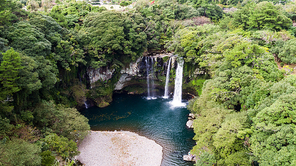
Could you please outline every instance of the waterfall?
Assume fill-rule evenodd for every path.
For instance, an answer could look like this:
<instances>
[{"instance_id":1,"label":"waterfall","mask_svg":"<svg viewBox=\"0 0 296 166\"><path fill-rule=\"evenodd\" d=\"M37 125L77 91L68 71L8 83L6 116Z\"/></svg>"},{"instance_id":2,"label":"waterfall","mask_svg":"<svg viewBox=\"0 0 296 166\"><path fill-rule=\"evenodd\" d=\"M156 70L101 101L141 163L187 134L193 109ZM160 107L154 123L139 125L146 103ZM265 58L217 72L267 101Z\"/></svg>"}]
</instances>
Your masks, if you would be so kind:
<instances>
[{"instance_id":1,"label":"waterfall","mask_svg":"<svg viewBox=\"0 0 296 166\"><path fill-rule=\"evenodd\" d=\"M172 104L174 106L185 106L185 103L182 103L182 86L183 70L183 66L184 62L183 59L181 59L178 61L177 62L176 76L175 81L174 94Z\"/></svg>"},{"instance_id":2,"label":"waterfall","mask_svg":"<svg viewBox=\"0 0 296 166\"><path fill-rule=\"evenodd\" d=\"M147 91L148 95L147 98L150 98L150 84L149 69L149 64L148 57L145 58L146 67L146 71L147 79L146 77L147 87Z\"/></svg>"},{"instance_id":3,"label":"waterfall","mask_svg":"<svg viewBox=\"0 0 296 166\"><path fill-rule=\"evenodd\" d=\"M164 97L162 98L168 98L169 97L168 94L169 94L168 90L169 78L170 72L170 68L171 58L169 58L169 61L167 67L166 77L165 88Z\"/></svg>"},{"instance_id":4,"label":"waterfall","mask_svg":"<svg viewBox=\"0 0 296 166\"><path fill-rule=\"evenodd\" d=\"M90 108L89 107L88 102L87 104L87 100L85 100L84 103L86 109Z\"/></svg>"},{"instance_id":5,"label":"waterfall","mask_svg":"<svg viewBox=\"0 0 296 166\"><path fill-rule=\"evenodd\" d=\"M147 79L146 77L147 83L147 90L148 96L147 94L147 99L156 99L154 89L155 87L153 77L154 79L154 61L153 57L146 57L145 59L146 67L146 71Z\"/></svg>"},{"instance_id":6,"label":"waterfall","mask_svg":"<svg viewBox=\"0 0 296 166\"><path fill-rule=\"evenodd\" d=\"M152 71L150 75L151 75L151 83L152 93L152 97L150 98L155 99L156 99L155 94L155 90L154 92L155 87L154 80L154 72L155 74L154 69L154 60L152 56L151 59L151 71Z\"/></svg>"}]
</instances>

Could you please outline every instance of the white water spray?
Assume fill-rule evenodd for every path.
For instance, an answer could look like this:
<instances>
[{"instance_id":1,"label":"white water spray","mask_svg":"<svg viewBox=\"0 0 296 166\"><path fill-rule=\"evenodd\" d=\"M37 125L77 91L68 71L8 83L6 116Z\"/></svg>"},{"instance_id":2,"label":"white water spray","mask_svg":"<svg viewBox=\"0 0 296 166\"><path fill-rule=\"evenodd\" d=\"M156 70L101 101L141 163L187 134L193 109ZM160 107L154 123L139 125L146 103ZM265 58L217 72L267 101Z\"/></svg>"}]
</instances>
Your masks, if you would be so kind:
<instances>
[{"instance_id":1,"label":"white water spray","mask_svg":"<svg viewBox=\"0 0 296 166\"><path fill-rule=\"evenodd\" d=\"M154 62L153 57L146 57L145 59L146 67L147 83L147 94L148 92L147 98L148 100L155 99L156 99L154 92L154 87L155 87L153 78L154 76ZM152 92L151 90L152 87ZM150 62L149 60L150 58Z\"/></svg>"},{"instance_id":2,"label":"white water spray","mask_svg":"<svg viewBox=\"0 0 296 166\"><path fill-rule=\"evenodd\" d=\"M170 67L171 59L170 57L167 67L168 65L167 69L166 78L165 86L165 90L163 98L168 98L169 96L168 88L169 80L170 76L169 78L170 72Z\"/></svg>"},{"instance_id":3,"label":"white water spray","mask_svg":"<svg viewBox=\"0 0 296 166\"><path fill-rule=\"evenodd\" d=\"M147 90L148 94L147 99L151 98L150 97L150 85L149 70L149 66L148 57L145 58L146 67L146 71L147 79L146 77L147 86Z\"/></svg>"},{"instance_id":4,"label":"white water spray","mask_svg":"<svg viewBox=\"0 0 296 166\"><path fill-rule=\"evenodd\" d=\"M177 63L176 75L175 82L174 92L173 101L171 103L173 107L185 106L187 104L183 103L182 102L182 87L183 71L183 66L184 62L183 59L180 59Z\"/></svg>"},{"instance_id":5,"label":"white water spray","mask_svg":"<svg viewBox=\"0 0 296 166\"><path fill-rule=\"evenodd\" d=\"M154 80L154 60L152 56L151 59L151 75L150 73L151 77L151 82L152 94L151 99L156 99L155 94L155 90L154 92L155 87Z\"/></svg>"},{"instance_id":6,"label":"white water spray","mask_svg":"<svg viewBox=\"0 0 296 166\"><path fill-rule=\"evenodd\" d=\"M88 109L89 107L88 103L86 102L88 101L84 101L85 108Z\"/></svg>"}]
</instances>

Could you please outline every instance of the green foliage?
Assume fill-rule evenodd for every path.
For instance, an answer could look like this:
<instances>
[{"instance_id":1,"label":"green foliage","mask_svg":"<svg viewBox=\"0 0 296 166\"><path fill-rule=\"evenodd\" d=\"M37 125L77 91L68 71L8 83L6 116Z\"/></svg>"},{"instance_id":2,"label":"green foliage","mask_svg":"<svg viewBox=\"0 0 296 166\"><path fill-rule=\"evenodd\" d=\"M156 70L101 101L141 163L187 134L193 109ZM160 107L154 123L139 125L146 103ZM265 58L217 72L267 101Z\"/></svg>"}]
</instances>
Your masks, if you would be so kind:
<instances>
[{"instance_id":1,"label":"green foliage","mask_svg":"<svg viewBox=\"0 0 296 166\"><path fill-rule=\"evenodd\" d=\"M41 164L41 158L39 155L40 151L40 147L34 144L25 141L20 139L14 139L10 141L8 141L5 143L1 143L0 146L1 153L0 154L0 164L7 165L16 165L33 166L37 166Z\"/></svg>"},{"instance_id":2,"label":"green foliage","mask_svg":"<svg viewBox=\"0 0 296 166\"><path fill-rule=\"evenodd\" d=\"M33 112L34 120L34 124L41 127L48 128L52 129L52 131L60 135L72 140L81 140L87 135L90 128L88 124L88 119L87 119L82 115L74 108L66 108L61 105L57 105L57 106L52 102L48 102L44 101L36 107Z\"/></svg>"},{"instance_id":3,"label":"green foliage","mask_svg":"<svg viewBox=\"0 0 296 166\"><path fill-rule=\"evenodd\" d=\"M9 22L10 17L11 17L9 9L6 5L10 4L5 0L1 0L0 3L0 16L1 14L0 21L0 25L2 25Z\"/></svg>"},{"instance_id":4,"label":"green foliage","mask_svg":"<svg viewBox=\"0 0 296 166\"><path fill-rule=\"evenodd\" d=\"M254 10L250 16L249 21L249 26L250 28L265 29L270 29L275 30L286 29L290 27L292 23L291 20L284 15L281 10L280 7L278 7L269 2L262 2L258 4L257 4Z\"/></svg>"},{"instance_id":5,"label":"green foliage","mask_svg":"<svg viewBox=\"0 0 296 166\"><path fill-rule=\"evenodd\" d=\"M18 86L22 88L20 89L27 95L31 94L34 91L36 91L42 88L42 84L40 79L39 76L37 68L39 67L38 62L35 61L34 58L27 56L21 56L22 66L23 68L20 70L19 75Z\"/></svg>"},{"instance_id":6,"label":"green foliage","mask_svg":"<svg viewBox=\"0 0 296 166\"><path fill-rule=\"evenodd\" d=\"M221 127L214 136L214 140L213 144L218 152L220 159L218 160L218 164L221 165L248 165L249 163L249 157L250 156L246 155L247 151L247 147L243 145L244 139L244 137L240 139L240 132L248 127L248 120L246 112L241 112L239 113L235 113L229 114L225 116L225 119Z\"/></svg>"},{"instance_id":7,"label":"green foliage","mask_svg":"<svg viewBox=\"0 0 296 166\"><path fill-rule=\"evenodd\" d=\"M229 1L225 0L218 1L210 0L192 0L186 1L182 0L178 0L178 1L183 3L188 2L186 3L191 2L193 5L194 3L194 6L198 7L205 4L219 4L221 6L225 5L226 6L227 4L227 8L229 6L233 6L238 5L242 2L244 1L240 0L227 0Z\"/></svg>"},{"instance_id":8,"label":"green foliage","mask_svg":"<svg viewBox=\"0 0 296 166\"><path fill-rule=\"evenodd\" d=\"M199 57L203 52L201 51L203 51L200 45L199 44L200 41L205 38L209 35L218 31L219 30L217 26L209 24L203 25L205 26L190 27L178 30L174 36L174 37L172 41L167 43L166 48L167 46L169 51L174 51L178 56L186 58L185 59L185 61L189 62L198 63L203 60Z\"/></svg>"},{"instance_id":9,"label":"green foliage","mask_svg":"<svg viewBox=\"0 0 296 166\"><path fill-rule=\"evenodd\" d=\"M25 17L27 13L24 11L20 10L21 6L22 7L20 3L16 1L1 0L0 3L0 26L11 25L12 22L15 22L19 20L20 19L24 19L21 17ZM18 18L17 16L18 14Z\"/></svg>"},{"instance_id":10,"label":"green foliage","mask_svg":"<svg viewBox=\"0 0 296 166\"><path fill-rule=\"evenodd\" d=\"M285 16L281 6L278 6L274 5L270 2L261 2L257 4L252 3L248 4L241 9L240 9L236 11L232 14L233 18L232 19L226 18L225 19L229 20L228 27L231 29L237 28L250 29L254 29L259 30L263 29L276 30L287 29L291 27L292 26L292 22L289 18Z\"/></svg>"},{"instance_id":11,"label":"green foliage","mask_svg":"<svg viewBox=\"0 0 296 166\"><path fill-rule=\"evenodd\" d=\"M45 38L44 34L27 22L19 22L10 27L8 31L7 38L10 42L10 46L21 52L23 52L27 55L32 56L43 56L45 57L49 55L51 50L51 43Z\"/></svg>"},{"instance_id":12,"label":"green foliage","mask_svg":"<svg viewBox=\"0 0 296 166\"><path fill-rule=\"evenodd\" d=\"M0 138L6 135L6 134L10 134L10 133L14 127L14 125L10 124L10 120L5 117L3 119L0 115Z\"/></svg>"},{"instance_id":13,"label":"green foliage","mask_svg":"<svg viewBox=\"0 0 296 166\"><path fill-rule=\"evenodd\" d=\"M184 56L187 61L198 63L200 67L207 69L211 74L213 78L204 82L201 96L189 105L190 110L196 114L198 118L194 120L194 128L196 144L193 148L192 152L199 157L198 164L209 164L217 162L217 165L250 165L250 158L259 161L259 153L264 153L262 150L256 149L257 144L263 141L267 137L259 139L252 136L257 128L250 122L254 122L254 118L250 121L249 116L254 117L261 109L266 107L275 101L268 98L271 95L270 88L283 78L283 74L279 71L272 55L267 50L266 46L272 46L277 41L283 41L292 37L284 31L280 32L260 31L250 33L241 29L230 32L222 32L210 33L206 36L198 39L190 37L186 37L189 33L195 32L194 36L199 33L192 30L190 31L183 29L179 35L173 39L178 44L175 50L180 52L179 55ZM291 93L294 88L286 84L279 87L287 87ZM255 151L255 149L259 151L253 156L248 155ZM283 92L277 92L274 97ZM275 86L274 90L280 88ZM243 110L252 109L247 112ZM188 53L195 52L192 54Z\"/></svg>"},{"instance_id":14,"label":"green foliage","mask_svg":"<svg viewBox=\"0 0 296 166\"><path fill-rule=\"evenodd\" d=\"M86 97L86 89L85 85L81 84L78 84L71 87L71 89L72 95L77 103L79 107L80 106L84 105L84 104Z\"/></svg>"},{"instance_id":15,"label":"green foliage","mask_svg":"<svg viewBox=\"0 0 296 166\"><path fill-rule=\"evenodd\" d=\"M21 64L21 60L20 56L18 52L15 52L13 48L9 49L11 50L7 50L4 54L3 52L3 61L1 62L0 69L0 81L2 86L1 87L1 94L0 99L3 103L3 100L10 101L13 94L19 91L20 89L17 85L16 80L20 78L18 77L19 73L19 70L22 69Z\"/></svg>"},{"instance_id":16,"label":"green foliage","mask_svg":"<svg viewBox=\"0 0 296 166\"><path fill-rule=\"evenodd\" d=\"M194 87L200 97L201 93L202 95L202 88L205 81L205 79L195 79L197 80L193 80L189 83L191 87Z\"/></svg>"},{"instance_id":17,"label":"green foliage","mask_svg":"<svg viewBox=\"0 0 296 166\"><path fill-rule=\"evenodd\" d=\"M269 2L243 2L239 0L223 1L189 0L187 4L184 0L160 0L152 4L147 0L137 1L134 8L124 12L108 11L103 7L95 7L85 2L58 2L47 14L45 1L30 1L27 6L36 11L40 4L45 11L41 14L36 12L27 13L19 9L19 3L0 0L0 72L1 90L0 97L3 102L0 103L0 137L5 142L8 138L12 140L0 145L0 160L2 165L53 165L56 154L65 159L78 154L76 141L80 141L87 135L89 128L87 121L76 109L59 104L63 103L68 106L79 105L87 97L92 98L100 106L106 106L112 99L114 84L118 81L121 68L140 57L145 50L149 53L166 48L186 60L184 74L188 88L198 91L199 97L190 102L189 108L199 117L193 121L196 144L192 151L199 159L196 165L249 165L252 160L258 161L260 165L295 165L294 122L296 80L295 76L284 77L274 61L274 56L286 64L295 63L295 40L293 36L295 32L290 19L295 20L295 4L291 3L285 6L271 4L280 2L276 0ZM89 83L84 74L89 68L107 67L115 72L110 80L96 82L91 90L85 90ZM22 140L12 138L13 134L20 136L22 132L29 134L23 138L34 143L38 139L43 153L38 146ZM209 80L194 78L194 70L209 74L213 78ZM236 11L225 14L222 9L238 4ZM209 20L196 16L206 16L216 23L220 20L220 26L211 24ZM122 1L123 6L131 2ZM28 130L30 124L35 131ZM78 76L82 83L77 83ZM35 157L37 160L27 160Z\"/></svg>"},{"instance_id":18,"label":"green foliage","mask_svg":"<svg viewBox=\"0 0 296 166\"><path fill-rule=\"evenodd\" d=\"M131 13L122 13L110 11L106 11L95 15L89 15L85 21L85 28L79 32L84 39L90 39L88 40L84 40L89 53L90 59L89 64L92 68L96 68L104 66L108 63L113 61L114 58L119 60L126 59L136 60L141 54L144 50L146 41L146 34L142 30L144 29L144 25L142 22L142 18L140 15Z\"/></svg>"},{"instance_id":19,"label":"green foliage","mask_svg":"<svg viewBox=\"0 0 296 166\"><path fill-rule=\"evenodd\" d=\"M84 2L78 2L72 3L74 2L68 3L64 3L60 5L54 5L49 14L52 18L56 20L58 24L59 24L63 27L70 29L71 28L75 28L75 27L80 25L84 19L84 17L88 15L91 12L101 12L108 9L104 7L93 6L83 1Z\"/></svg>"},{"instance_id":20,"label":"green foliage","mask_svg":"<svg viewBox=\"0 0 296 166\"><path fill-rule=\"evenodd\" d=\"M295 105L295 90L290 94L283 94L277 98L273 104L268 105L264 108L253 118L254 122L254 133L251 138L251 147L257 160L263 165L284 165L291 164L295 163L295 155L293 150L290 150L295 148L294 137L295 133L294 128L294 112L292 111ZM275 157L278 160L274 160Z\"/></svg>"},{"instance_id":21,"label":"green foliage","mask_svg":"<svg viewBox=\"0 0 296 166\"><path fill-rule=\"evenodd\" d=\"M48 151L54 151L60 156L64 159L68 158L73 157L79 154L79 152L75 142L74 141L62 136L58 136L57 134L50 134L40 141L44 142L43 147L43 149L45 149ZM44 158L46 156L44 155L49 156L49 158L47 157L47 161L43 161L46 162L51 162L52 160L52 159L48 153L46 154L43 153Z\"/></svg>"},{"instance_id":22,"label":"green foliage","mask_svg":"<svg viewBox=\"0 0 296 166\"><path fill-rule=\"evenodd\" d=\"M55 161L55 157L53 156L51 151L47 150L45 151L44 151L39 155L42 157L41 164L43 166L49 166L53 165Z\"/></svg>"},{"instance_id":23,"label":"green foliage","mask_svg":"<svg viewBox=\"0 0 296 166\"><path fill-rule=\"evenodd\" d=\"M296 43L296 39L293 39L286 41L281 49L280 47L279 50L280 48L278 56L282 62L286 63L287 64L292 64L296 63L296 49L295 45Z\"/></svg>"},{"instance_id":24,"label":"green foliage","mask_svg":"<svg viewBox=\"0 0 296 166\"><path fill-rule=\"evenodd\" d=\"M122 1L120 4L120 6L127 6L131 4L133 2L129 1Z\"/></svg>"},{"instance_id":25,"label":"green foliage","mask_svg":"<svg viewBox=\"0 0 296 166\"><path fill-rule=\"evenodd\" d=\"M181 25L177 24L171 23L169 22L174 19L178 20L189 19L193 17L199 16L199 12L197 10L190 6L178 4L175 0L174 1L168 0L163 0L159 1L152 5L151 6L148 0L137 1L135 6L136 10L143 16L145 28L143 30L147 36L147 47L148 51L153 51L157 50L162 49L166 42L171 39L175 29L176 29Z\"/></svg>"},{"instance_id":26,"label":"green foliage","mask_svg":"<svg viewBox=\"0 0 296 166\"><path fill-rule=\"evenodd\" d=\"M259 63L258 63L261 59L259 58L264 56L263 55L265 52L265 50L259 46L257 45L252 45L249 43L244 43L233 46L233 49L224 52L223 56L225 57L225 60L229 62L234 68L245 65L252 65L253 68L256 64L258 67Z\"/></svg>"},{"instance_id":27,"label":"green foliage","mask_svg":"<svg viewBox=\"0 0 296 166\"><path fill-rule=\"evenodd\" d=\"M196 165L197 166L211 166L215 164L216 163L216 159L215 159L214 155L211 154L207 152L204 152L200 154L199 157L201 159L197 160Z\"/></svg>"},{"instance_id":28,"label":"green foliage","mask_svg":"<svg viewBox=\"0 0 296 166\"><path fill-rule=\"evenodd\" d=\"M201 6L197 8L197 10L200 14L200 16L204 16L209 18L214 21L219 21L223 16L223 11L218 5L214 4L202 4Z\"/></svg>"}]
</instances>

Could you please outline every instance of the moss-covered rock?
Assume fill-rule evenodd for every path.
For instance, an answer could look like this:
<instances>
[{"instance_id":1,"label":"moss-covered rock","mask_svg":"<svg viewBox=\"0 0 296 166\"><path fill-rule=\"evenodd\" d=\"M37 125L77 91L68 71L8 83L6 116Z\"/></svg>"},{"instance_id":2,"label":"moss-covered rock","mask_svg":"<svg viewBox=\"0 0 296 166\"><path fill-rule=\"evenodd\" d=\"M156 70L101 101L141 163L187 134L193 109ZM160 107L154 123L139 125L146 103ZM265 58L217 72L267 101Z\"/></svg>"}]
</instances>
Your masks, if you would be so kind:
<instances>
[{"instance_id":1,"label":"moss-covered rock","mask_svg":"<svg viewBox=\"0 0 296 166\"><path fill-rule=\"evenodd\" d=\"M85 85L81 83L79 84L77 84L73 86L70 88L71 92L72 95L77 104L77 108L79 108L83 107L86 100L86 94L88 90L87 90Z\"/></svg>"},{"instance_id":2,"label":"moss-covered rock","mask_svg":"<svg viewBox=\"0 0 296 166\"><path fill-rule=\"evenodd\" d=\"M101 108L106 107L110 105L109 103L101 100L99 104L97 106Z\"/></svg>"}]
</instances>

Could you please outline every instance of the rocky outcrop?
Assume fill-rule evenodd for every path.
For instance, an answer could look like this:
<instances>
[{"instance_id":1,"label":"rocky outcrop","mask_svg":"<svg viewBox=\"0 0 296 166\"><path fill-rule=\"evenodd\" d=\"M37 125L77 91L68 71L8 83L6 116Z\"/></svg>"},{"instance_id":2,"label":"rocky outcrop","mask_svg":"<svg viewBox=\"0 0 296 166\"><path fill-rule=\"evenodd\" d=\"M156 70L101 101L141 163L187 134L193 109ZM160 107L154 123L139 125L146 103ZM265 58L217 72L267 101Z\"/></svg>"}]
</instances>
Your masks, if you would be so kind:
<instances>
[{"instance_id":1,"label":"rocky outcrop","mask_svg":"<svg viewBox=\"0 0 296 166\"><path fill-rule=\"evenodd\" d=\"M86 88L84 84L79 83L79 84L74 85L71 87L70 88L70 92L77 104L77 109L81 109L85 107L84 105L85 105L86 98L86 94L88 90Z\"/></svg>"},{"instance_id":2,"label":"rocky outcrop","mask_svg":"<svg viewBox=\"0 0 296 166\"><path fill-rule=\"evenodd\" d=\"M115 90L119 90L123 89L124 86L126 82L127 82L131 80L131 76L130 78L129 74L123 73L125 74L122 74L118 82L116 83L114 91Z\"/></svg>"},{"instance_id":3,"label":"rocky outcrop","mask_svg":"<svg viewBox=\"0 0 296 166\"><path fill-rule=\"evenodd\" d=\"M132 62L128 65L130 66L121 70L121 74L128 74L130 76L142 76L140 75L139 74L139 63L142 59L142 57L138 58L136 62Z\"/></svg>"},{"instance_id":4,"label":"rocky outcrop","mask_svg":"<svg viewBox=\"0 0 296 166\"><path fill-rule=\"evenodd\" d=\"M195 119L195 115L193 113L189 113L188 118L189 120L194 119Z\"/></svg>"},{"instance_id":5,"label":"rocky outcrop","mask_svg":"<svg viewBox=\"0 0 296 166\"><path fill-rule=\"evenodd\" d=\"M146 86L146 82L141 81L146 78L146 65L145 58L141 57L139 58L138 58L136 62L134 62L130 63L127 67L122 69L120 73L121 73L121 76L119 80L115 85L114 91L115 90L119 91L121 90L128 86L137 86L139 87ZM164 54L157 54L153 56L153 57L155 64L154 68L155 76L154 80L158 82L158 80L157 76L163 74L164 68L163 64L164 66L163 58L165 57L169 57L173 55L172 53L168 53ZM137 90L136 91L140 92L143 90ZM139 93L135 92L133 93L137 94ZM175 62L175 60L172 61Z\"/></svg>"},{"instance_id":6,"label":"rocky outcrop","mask_svg":"<svg viewBox=\"0 0 296 166\"><path fill-rule=\"evenodd\" d=\"M185 161L196 162L196 156L194 155L189 154L187 155L183 155L183 160Z\"/></svg>"},{"instance_id":7,"label":"rocky outcrop","mask_svg":"<svg viewBox=\"0 0 296 166\"><path fill-rule=\"evenodd\" d=\"M193 128L193 120L188 120L186 124L187 127L189 128Z\"/></svg>"},{"instance_id":8,"label":"rocky outcrop","mask_svg":"<svg viewBox=\"0 0 296 166\"><path fill-rule=\"evenodd\" d=\"M91 68L87 71L89 76L90 82L91 86L92 85L99 80L102 81L106 81L112 78L113 74L115 71L115 69L110 69L107 67L103 67L101 68L95 69Z\"/></svg>"},{"instance_id":9,"label":"rocky outcrop","mask_svg":"<svg viewBox=\"0 0 296 166\"><path fill-rule=\"evenodd\" d=\"M121 73L120 79L118 81L115 85L114 91L115 90L122 90L124 88L128 81L129 81L133 78L132 77L138 76L139 77L142 75L140 74L139 73L140 69L139 68L140 63L142 59L142 57L141 57L139 58L138 58L136 62L131 62L128 67L127 67L123 69L122 69L120 73Z\"/></svg>"},{"instance_id":10,"label":"rocky outcrop","mask_svg":"<svg viewBox=\"0 0 296 166\"><path fill-rule=\"evenodd\" d=\"M111 82L115 74L115 69L109 69L109 67L104 67L96 69L90 68L87 70L89 78L90 87L89 94L90 98L96 106L101 107L107 107L112 100L112 91L110 91L110 88L113 89L113 85L111 85L112 83L108 82L111 80ZM100 95L103 93L105 95Z\"/></svg>"},{"instance_id":11,"label":"rocky outcrop","mask_svg":"<svg viewBox=\"0 0 296 166\"><path fill-rule=\"evenodd\" d=\"M153 90L156 95L162 95L164 90L165 82L165 76L167 68L167 64L169 57L172 57L171 62L172 68L176 68L177 61L177 57L170 53L165 53L161 54L155 54L149 58L144 56L139 58L134 62L132 62L125 67L120 70L122 71L115 71L115 69L110 69L110 67L104 67L96 69L90 68L87 70L87 74L89 77L90 88L89 95L92 100L97 106L102 107L107 106L110 101L113 101L108 99L112 97L113 90L119 92L126 92L130 94L143 94L147 93L147 73L152 73L151 71L153 70L153 76L149 75L154 82L154 86ZM174 79L172 74L169 85L172 90L173 81ZM103 91L104 92L104 96L101 95ZM172 69L172 73L174 73L174 69ZM150 59L147 61L147 58Z\"/></svg>"},{"instance_id":12,"label":"rocky outcrop","mask_svg":"<svg viewBox=\"0 0 296 166\"><path fill-rule=\"evenodd\" d=\"M195 119L195 115L192 113L191 112L188 116L188 120L186 124L187 128L193 128L193 120Z\"/></svg>"},{"instance_id":13,"label":"rocky outcrop","mask_svg":"<svg viewBox=\"0 0 296 166\"><path fill-rule=\"evenodd\" d=\"M161 54L157 54L152 57L155 57L160 58L169 57L173 56L173 53L165 53Z\"/></svg>"}]
</instances>

